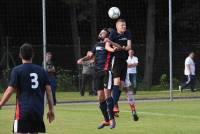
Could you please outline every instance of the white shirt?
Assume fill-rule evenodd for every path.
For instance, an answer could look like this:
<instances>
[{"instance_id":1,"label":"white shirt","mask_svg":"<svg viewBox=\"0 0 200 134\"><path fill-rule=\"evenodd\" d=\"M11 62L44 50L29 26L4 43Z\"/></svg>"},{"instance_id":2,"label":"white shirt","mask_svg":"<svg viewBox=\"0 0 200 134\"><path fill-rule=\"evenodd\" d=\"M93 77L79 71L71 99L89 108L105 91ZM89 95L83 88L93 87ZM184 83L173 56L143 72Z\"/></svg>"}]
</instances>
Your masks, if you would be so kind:
<instances>
[{"instance_id":1,"label":"white shirt","mask_svg":"<svg viewBox=\"0 0 200 134\"><path fill-rule=\"evenodd\" d=\"M130 64L138 64L138 58L135 56L131 57L129 56L127 60L127 63ZM127 69L127 73L135 73L133 74L137 73L137 67L128 67Z\"/></svg>"},{"instance_id":2,"label":"white shirt","mask_svg":"<svg viewBox=\"0 0 200 134\"><path fill-rule=\"evenodd\" d=\"M191 57L188 57L185 59L185 69L184 69L184 73L185 75L195 75L195 64L193 60ZM188 69L188 67L187 67L189 65L190 66L190 70ZM190 74L190 73L192 73ZM191 71L191 72L190 72Z\"/></svg>"}]
</instances>

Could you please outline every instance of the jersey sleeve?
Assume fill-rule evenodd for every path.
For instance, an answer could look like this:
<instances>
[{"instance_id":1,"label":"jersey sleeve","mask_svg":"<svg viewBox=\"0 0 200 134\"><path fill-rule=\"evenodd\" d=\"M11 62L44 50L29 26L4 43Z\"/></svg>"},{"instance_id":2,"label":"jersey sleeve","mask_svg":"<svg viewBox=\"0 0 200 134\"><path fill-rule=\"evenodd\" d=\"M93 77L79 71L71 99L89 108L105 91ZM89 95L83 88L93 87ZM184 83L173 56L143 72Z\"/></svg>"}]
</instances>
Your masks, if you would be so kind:
<instances>
[{"instance_id":1,"label":"jersey sleeve","mask_svg":"<svg viewBox=\"0 0 200 134\"><path fill-rule=\"evenodd\" d=\"M18 79L17 74L17 73L16 69L13 69L10 76L9 86L14 87L12 88L17 88Z\"/></svg>"}]
</instances>

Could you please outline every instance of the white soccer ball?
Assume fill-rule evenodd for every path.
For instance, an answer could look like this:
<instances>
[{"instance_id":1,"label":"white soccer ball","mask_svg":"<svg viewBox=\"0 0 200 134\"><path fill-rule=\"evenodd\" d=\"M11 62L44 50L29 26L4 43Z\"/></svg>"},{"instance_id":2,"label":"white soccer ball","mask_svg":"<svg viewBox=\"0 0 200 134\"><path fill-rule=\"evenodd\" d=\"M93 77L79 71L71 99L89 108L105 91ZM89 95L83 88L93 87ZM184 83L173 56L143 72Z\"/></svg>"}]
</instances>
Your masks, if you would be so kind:
<instances>
[{"instance_id":1,"label":"white soccer ball","mask_svg":"<svg viewBox=\"0 0 200 134\"><path fill-rule=\"evenodd\" d=\"M119 18L121 13L119 8L117 7L111 7L108 12L108 14L111 19L115 19Z\"/></svg>"}]
</instances>

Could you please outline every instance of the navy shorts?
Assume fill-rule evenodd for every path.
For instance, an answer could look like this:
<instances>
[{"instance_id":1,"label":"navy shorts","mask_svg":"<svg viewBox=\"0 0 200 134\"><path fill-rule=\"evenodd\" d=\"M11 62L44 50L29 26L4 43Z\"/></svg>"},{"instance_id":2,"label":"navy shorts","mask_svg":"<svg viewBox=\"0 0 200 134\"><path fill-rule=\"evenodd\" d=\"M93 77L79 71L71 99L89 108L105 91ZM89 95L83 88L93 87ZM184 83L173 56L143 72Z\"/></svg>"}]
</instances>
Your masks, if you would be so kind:
<instances>
[{"instance_id":1,"label":"navy shorts","mask_svg":"<svg viewBox=\"0 0 200 134\"><path fill-rule=\"evenodd\" d=\"M103 90L104 88L109 89L111 89L112 83L112 76L111 71L99 71L95 72L95 81L96 89L99 90Z\"/></svg>"},{"instance_id":2,"label":"navy shorts","mask_svg":"<svg viewBox=\"0 0 200 134\"><path fill-rule=\"evenodd\" d=\"M113 57L112 62L113 63L112 68L113 78L121 77L120 78L121 81L125 81L127 72L127 64L126 60L122 59L117 59Z\"/></svg>"},{"instance_id":3,"label":"navy shorts","mask_svg":"<svg viewBox=\"0 0 200 134\"><path fill-rule=\"evenodd\" d=\"M45 125L43 119L43 117L42 117L38 114L37 113L32 111L33 112L28 112L22 117L24 118L19 119L15 119L13 125L13 133L40 133L38 132L42 133L45 133L46 131Z\"/></svg>"}]
</instances>

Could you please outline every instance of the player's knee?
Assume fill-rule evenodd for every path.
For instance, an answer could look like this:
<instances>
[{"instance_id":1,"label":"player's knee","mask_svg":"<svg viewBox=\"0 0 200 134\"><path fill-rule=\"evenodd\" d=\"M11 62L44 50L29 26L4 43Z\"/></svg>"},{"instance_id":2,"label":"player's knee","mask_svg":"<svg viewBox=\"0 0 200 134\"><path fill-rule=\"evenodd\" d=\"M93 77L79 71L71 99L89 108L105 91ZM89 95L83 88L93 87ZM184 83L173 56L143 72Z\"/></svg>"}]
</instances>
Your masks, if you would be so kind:
<instances>
[{"instance_id":1,"label":"player's knee","mask_svg":"<svg viewBox=\"0 0 200 134\"><path fill-rule=\"evenodd\" d=\"M98 98L99 102L101 102L105 101L105 96L103 90L99 90L101 91L98 91Z\"/></svg>"}]
</instances>

